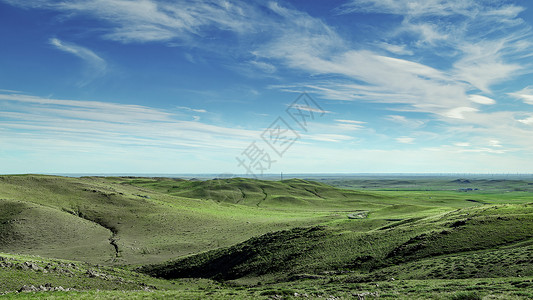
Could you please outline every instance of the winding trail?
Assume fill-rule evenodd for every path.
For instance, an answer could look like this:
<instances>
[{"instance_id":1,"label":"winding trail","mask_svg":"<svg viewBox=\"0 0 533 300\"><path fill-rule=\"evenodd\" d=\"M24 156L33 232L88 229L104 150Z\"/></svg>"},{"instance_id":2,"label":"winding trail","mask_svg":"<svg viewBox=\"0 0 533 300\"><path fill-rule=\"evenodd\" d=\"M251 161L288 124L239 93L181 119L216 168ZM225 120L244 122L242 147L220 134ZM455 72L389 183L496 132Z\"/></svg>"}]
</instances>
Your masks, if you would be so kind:
<instances>
[{"instance_id":1,"label":"winding trail","mask_svg":"<svg viewBox=\"0 0 533 300\"><path fill-rule=\"evenodd\" d=\"M120 255L119 252L119 248L117 242L116 234L113 232L112 236L109 238L110 244L114 247L115 253L115 255L112 261L113 262L114 262L118 259Z\"/></svg>"},{"instance_id":2,"label":"winding trail","mask_svg":"<svg viewBox=\"0 0 533 300\"><path fill-rule=\"evenodd\" d=\"M259 207L261 203L267 199L268 195L263 187L260 187L264 195L264 198L261 200L256 204L257 206L258 207Z\"/></svg>"},{"instance_id":3,"label":"winding trail","mask_svg":"<svg viewBox=\"0 0 533 300\"><path fill-rule=\"evenodd\" d=\"M112 257L112 262L115 262L120 256L118 244L117 245L118 238L116 237L118 232L116 228L107 225L102 222L100 222L97 220L89 218L89 217L79 210L73 211L62 209L65 212L80 218L96 224L110 231L111 235L108 240L109 240L110 245L112 246L114 250L114 254Z\"/></svg>"},{"instance_id":4,"label":"winding trail","mask_svg":"<svg viewBox=\"0 0 533 300\"><path fill-rule=\"evenodd\" d=\"M238 187L238 188L242 195L242 198L236 201L235 203L237 204L244 200L246 197L246 195L242 189L243 188Z\"/></svg>"}]
</instances>

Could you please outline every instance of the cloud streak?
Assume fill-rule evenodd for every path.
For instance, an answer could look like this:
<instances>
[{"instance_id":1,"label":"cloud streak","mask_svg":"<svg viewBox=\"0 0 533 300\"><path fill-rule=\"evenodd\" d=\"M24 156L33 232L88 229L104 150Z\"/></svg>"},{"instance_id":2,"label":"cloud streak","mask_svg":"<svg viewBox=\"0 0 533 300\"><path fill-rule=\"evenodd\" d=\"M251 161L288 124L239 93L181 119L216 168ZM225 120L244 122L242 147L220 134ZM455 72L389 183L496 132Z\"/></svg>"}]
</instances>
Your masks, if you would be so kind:
<instances>
[{"instance_id":1,"label":"cloud streak","mask_svg":"<svg viewBox=\"0 0 533 300\"><path fill-rule=\"evenodd\" d=\"M87 48L77 45L73 43L62 41L56 38L49 39L49 43L59 50L64 52L69 53L81 59L85 64L86 68L85 73L85 77L80 83L81 86L83 86L95 79L102 76L106 74L107 68L107 62L95 53Z\"/></svg>"},{"instance_id":2,"label":"cloud streak","mask_svg":"<svg viewBox=\"0 0 533 300\"><path fill-rule=\"evenodd\" d=\"M206 112L205 110L180 107L193 114L185 117L163 110L144 106L92 101L69 100L44 98L22 94L0 94L0 129L3 133L4 141L19 139L16 144L31 144L33 140L42 142L47 139L64 141L57 144L56 150L64 149L59 145L79 143L73 149L86 149L85 145L91 143L91 148L106 147L126 150L130 147L141 149L157 147L187 151L198 150L198 155L205 155L213 150L234 153L246 148L251 141L259 138L263 129L251 130L227 126L221 126L200 121L194 114ZM333 142L351 139L351 137L331 132L326 133L306 134L302 142L306 143L313 141L329 141ZM191 116L197 120L188 121ZM45 148L55 147L50 145Z\"/></svg>"},{"instance_id":3,"label":"cloud streak","mask_svg":"<svg viewBox=\"0 0 533 300\"><path fill-rule=\"evenodd\" d=\"M98 21L97 38L124 44L155 43L194 51L200 49L209 51L226 67L234 71L268 77L271 89L289 92L307 91L327 100L345 101L342 105L376 109L368 114L367 123L350 119L359 119L360 115L341 112L320 111L300 105L299 110L324 113L331 124L323 124L313 135L308 134L298 147L317 141L353 146L356 142L355 134L376 130L376 147L387 148L390 144L378 144L382 140L419 146L430 140L441 145L422 149L435 152L504 154L515 151L532 152L533 144L530 140L533 115L523 108L533 104L533 87L514 87L507 89L503 85L531 71L532 31L520 17L524 8L508 1L472 0L351 0L334 10L332 14L362 14L395 15L380 28L370 28L377 34L362 39L350 35L320 18L280 2L217 1L97 0L44 1L36 0L22 1L2 0L20 7L46 9L60 12L66 19L82 17ZM2 91L0 100L17 108L1 111L1 128L11 134L6 139L15 140L15 134L25 133L29 139L41 140L45 135L62 146L78 142L82 145L111 145L119 149L124 145L141 148L158 147L183 151L223 149L241 149L260 134L261 129L247 130L210 124L203 120L214 114L204 109L172 106L176 114L150 107L88 101L49 99ZM83 60L87 73L83 85L103 75L107 72L107 62L93 51L80 45L55 38L49 40L50 46ZM209 61L185 54L188 60L201 65ZM190 112L185 121L179 118Z\"/></svg>"},{"instance_id":4,"label":"cloud streak","mask_svg":"<svg viewBox=\"0 0 533 300\"><path fill-rule=\"evenodd\" d=\"M158 42L176 40L191 42L196 38L203 38L207 29L214 29L240 33L252 30L257 23L256 12L254 8L243 1L230 2L226 1L215 2L198 0L192 1L173 1L137 0L133 1L123 0L107 0L85 1L81 0L61 1L43 1L37 0L23 1L3 0L6 2L19 7L47 9L63 12L70 16L83 14L112 24L104 35L105 38L125 43L150 42Z\"/></svg>"}]
</instances>

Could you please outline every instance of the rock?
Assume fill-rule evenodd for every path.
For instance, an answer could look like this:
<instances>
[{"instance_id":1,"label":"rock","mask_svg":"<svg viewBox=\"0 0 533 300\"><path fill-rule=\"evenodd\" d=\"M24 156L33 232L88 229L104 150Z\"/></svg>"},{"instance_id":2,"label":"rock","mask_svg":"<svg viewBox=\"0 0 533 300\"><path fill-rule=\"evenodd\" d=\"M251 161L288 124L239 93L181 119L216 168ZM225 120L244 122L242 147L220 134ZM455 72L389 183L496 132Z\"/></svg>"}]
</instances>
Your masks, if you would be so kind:
<instances>
[{"instance_id":1,"label":"rock","mask_svg":"<svg viewBox=\"0 0 533 300\"><path fill-rule=\"evenodd\" d=\"M43 269L41 268L32 262L30 262L26 261L24 264L27 268L25 269L28 269L36 271Z\"/></svg>"},{"instance_id":2,"label":"rock","mask_svg":"<svg viewBox=\"0 0 533 300\"><path fill-rule=\"evenodd\" d=\"M18 291L19 293L24 292L34 292L39 291L39 289L32 285L29 286L25 285L21 287Z\"/></svg>"},{"instance_id":3,"label":"rock","mask_svg":"<svg viewBox=\"0 0 533 300\"><path fill-rule=\"evenodd\" d=\"M88 277L93 278L98 277L101 275L96 272L92 270L87 270L86 275L87 273Z\"/></svg>"},{"instance_id":4,"label":"rock","mask_svg":"<svg viewBox=\"0 0 533 300\"><path fill-rule=\"evenodd\" d=\"M361 300L365 300L367 296L378 297L379 297L379 294L376 292L364 292L360 293L352 293L352 296L357 297L357 299Z\"/></svg>"}]
</instances>

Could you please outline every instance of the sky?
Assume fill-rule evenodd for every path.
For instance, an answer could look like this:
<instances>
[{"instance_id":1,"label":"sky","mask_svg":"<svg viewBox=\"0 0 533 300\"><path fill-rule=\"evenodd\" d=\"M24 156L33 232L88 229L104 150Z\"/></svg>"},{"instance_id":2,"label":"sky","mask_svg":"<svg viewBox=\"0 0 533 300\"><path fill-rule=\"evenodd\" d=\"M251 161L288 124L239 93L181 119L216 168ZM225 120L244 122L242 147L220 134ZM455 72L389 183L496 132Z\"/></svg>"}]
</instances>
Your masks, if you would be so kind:
<instances>
[{"instance_id":1,"label":"sky","mask_svg":"<svg viewBox=\"0 0 533 300\"><path fill-rule=\"evenodd\" d=\"M214 0L0 0L0 173L211 173L215 174L328 173L533 173L533 4L527 1L467 0L218 1Z\"/></svg>"}]
</instances>

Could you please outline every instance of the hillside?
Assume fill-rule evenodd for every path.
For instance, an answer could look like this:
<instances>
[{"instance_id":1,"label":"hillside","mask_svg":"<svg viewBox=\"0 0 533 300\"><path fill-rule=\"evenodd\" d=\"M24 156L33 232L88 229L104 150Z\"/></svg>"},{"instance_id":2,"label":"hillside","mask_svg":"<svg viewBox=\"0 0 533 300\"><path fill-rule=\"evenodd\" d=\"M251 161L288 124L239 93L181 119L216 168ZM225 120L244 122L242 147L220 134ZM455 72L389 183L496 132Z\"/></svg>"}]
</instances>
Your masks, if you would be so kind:
<instances>
[{"instance_id":1,"label":"hillside","mask_svg":"<svg viewBox=\"0 0 533 300\"><path fill-rule=\"evenodd\" d=\"M319 208L327 210L342 209L352 206L363 205L369 206L374 201L383 197L369 193L363 193L351 190L342 190L322 183L298 179L293 179L281 181L265 181L242 178L216 179L204 181L162 178L148 179L139 178L128 180L123 178L116 181L122 184L129 184L174 196L195 199L202 199L251 206L270 208L310 209L315 210Z\"/></svg>"},{"instance_id":2,"label":"hillside","mask_svg":"<svg viewBox=\"0 0 533 300\"><path fill-rule=\"evenodd\" d=\"M350 209L365 210L384 206L375 201L376 195L351 191L341 191L323 184L293 180L285 182L269 182L246 179L232 179L222 183L216 180L202 182L196 181L161 179L98 178L94 177L75 178L35 175L19 176L0 176L0 197L2 228L0 251L29 254L107 264L113 263L126 264L161 261L180 256L238 243L254 236L277 230L309 225L344 218L345 214L331 213ZM243 197L238 202L228 197L236 192ZM203 199L204 194L213 196Z\"/></svg>"},{"instance_id":3,"label":"hillside","mask_svg":"<svg viewBox=\"0 0 533 300\"><path fill-rule=\"evenodd\" d=\"M0 254L0 290L14 297L23 286L45 287L34 292L47 295L47 287L71 288L75 291L53 291L59 295L99 297L117 297L112 290L131 291L118 298L152 297L211 297L215 299L286 297L295 293L322 296L354 297L354 293L369 298L424 298L431 294L437 298L451 291L446 284L483 287L465 296L496 295L520 298L533 296L533 195L523 190L508 191L506 187L530 185L526 182L498 182L491 188L485 180L482 191L467 193L449 187L465 185L464 181L447 180L440 191L435 180L416 181L417 190L391 190L390 186L408 183L384 181L381 190L376 179L373 190L341 189L311 180L293 179L281 181L267 181L239 178L207 180L203 181L165 178L107 177L71 178L39 175L0 176Z\"/></svg>"},{"instance_id":4,"label":"hillside","mask_svg":"<svg viewBox=\"0 0 533 300\"><path fill-rule=\"evenodd\" d=\"M228 248L214 250L161 265L145 267L142 271L162 278L199 277L228 280L255 277L265 281L269 274L273 280L285 280L305 274L318 275L341 270L360 274L362 281L385 280L392 277L405 279L446 278L478 277L533 276L533 255L531 251L533 244L533 204L464 209L432 218L379 228L368 232L351 232L335 226L300 228L266 234ZM478 258L470 260L469 269L462 272L446 272L451 266L442 262L449 260L459 262L461 257L465 258L470 256ZM420 267L428 262L428 258L439 263L440 267L424 268ZM483 258L493 261L496 256L500 258L499 264L491 266L483 263ZM492 269L500 265L497 273Z\"/></svg>"}]
</instances>

